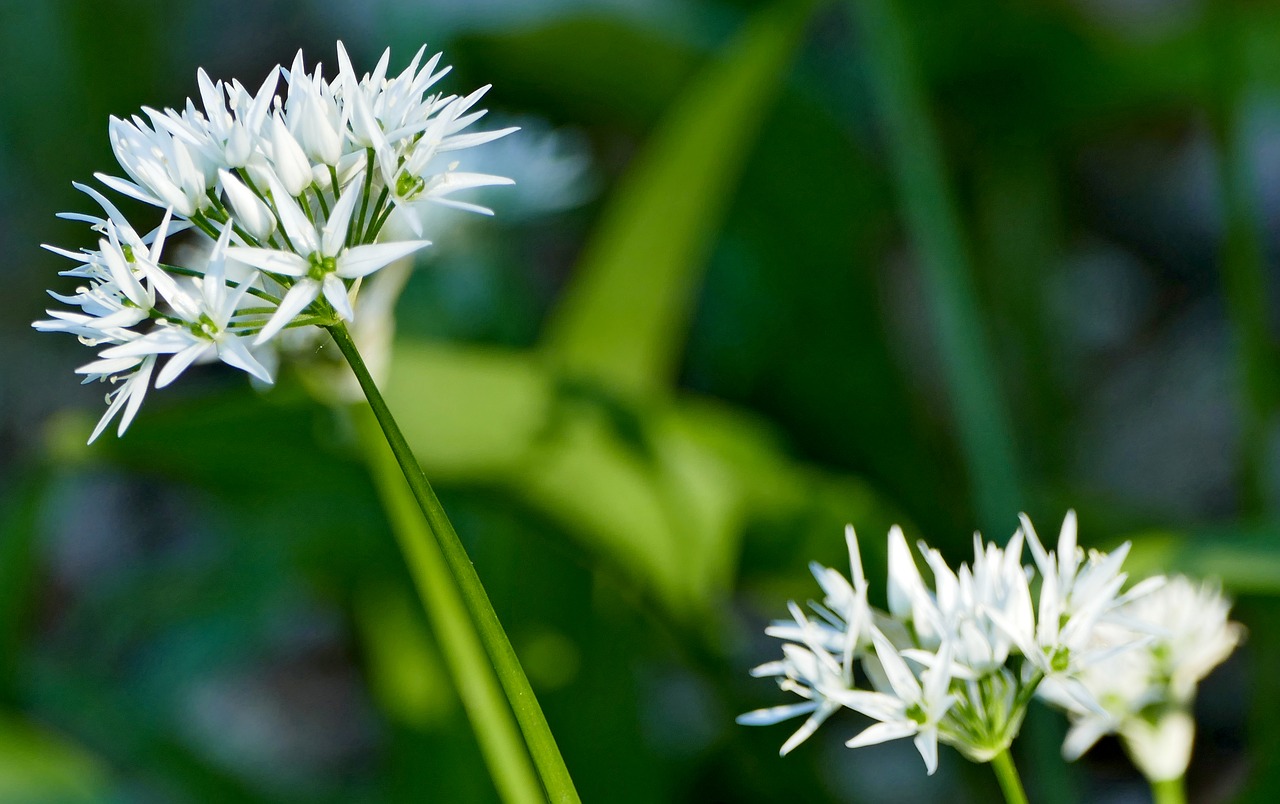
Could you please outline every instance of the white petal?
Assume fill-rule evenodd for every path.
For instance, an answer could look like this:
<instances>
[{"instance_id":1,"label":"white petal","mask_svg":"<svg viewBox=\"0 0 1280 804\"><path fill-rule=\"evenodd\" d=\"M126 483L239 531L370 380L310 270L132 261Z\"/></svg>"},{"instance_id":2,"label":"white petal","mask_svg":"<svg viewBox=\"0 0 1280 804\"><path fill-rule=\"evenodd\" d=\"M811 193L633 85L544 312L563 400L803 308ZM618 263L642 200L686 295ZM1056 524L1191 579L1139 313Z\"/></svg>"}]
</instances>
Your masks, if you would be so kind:
<instances>
[{"instance_id":1,"label":"white petal","mask_svg":"<svg viewBox=\"0 0 1280 804\"><path fill-rule=\"evenodd\" d=\"M291 252L273 249L234 246L227 249L227 256L240 262L267 272L286 276L301 277L306 276L310 269L310 265L307 260Z\"/></svg>"},{"instance_id":2,"label":"white petal","mask_svg":"<svg viewBox=\"0 0 1280 804\"><path fill-rule=\"evenodd\" d=\"M823 702L815 712L806 720L804 724L784 742L779 751L780 756L785 756L809 738L826 719L838 708L828 702Z\"/></svg>"},{"instance_id":3,"label":"white petal","mask_svg":"<svg viewBox=\"0 0 1280 804\"><path fill-rule=\"evenodd\" d=\"M124 195L153 206L162 207L167 205L158 198L147 192L140 186L127 180L100 173L94 173L95 177L106 186Z\"/></svg>"},{"instance_id":4,"label":"white petal","mask_svg":"<svg viewBox=\"0 0 1280 804\"><path fill-rule=\"evenodd\" d=\"M217 352L220 360L228 365L246 372L264 382L271 385L274 381L271 374L250 352L245 343L247 339L229 335L219 340L217 344Z\"/></svg>"},{"instance_id":5,"label":"white petal","mask_svg":"<svg viewBox=\"0 0 1280 804\"><path fill-rule=\"evenodd\" d=\"M846 742L846 746L852 748L864 747L902 738L916 734L918 729L913 721L892 721L874 724L853 738Z\"/></svg>"},{"instance_id":6,"label":"white petal","mask_svg":"<svg viewBox=\"0 0 1280 804\"><path fill-rule=\"evenodd\" d=\"M337 275L344 278L355 278L365 276L430 244L430 241L422 240L405 241L357 246L342 253L337 260Z\"/></svg>"},{"instance_id":7,"label":"white petal","mask_svg":"<svg viewBox=\"0 0 1280 804\"><path fill-rule=\"evenodd\" d=\"M322 284L323 294L333 307L341 319L347 321L353 321L355 315L351 305L347 289L341 278L335 275L331 274L324 278Z\"/></svg>"},{"instance_id":8,"label":"white petal","mask_svg":"<svg viewBox=\"0 0 1280 804\"><path fill-rule=\"evenodd\" d=\"M1062 747L1062 757L1068 761L1075 761L1091 748L1100 738L1112 731L1111 722L1109 718L1091 716L1078 719L1073 722L1067 734Z\"/></svg>"},{"instance_id":9,"label":"white petal","mask_svg":"<svg viewBox=\"0 0 1280 804\"><path fill-rule=\"evenodd\" d=\"M735 721L741 725L771 725L805 714L809 714L818 708L819 702L810 701L800 703L781 705L752 711L738 716Z\"/></svg>"},{"instance_id":10,"label":"white petal","mask_svg":"<svg viewBox=\"0 0 1280 804\"><path fill-rule=\"evenodd\" d=\"M890 611L896 618L911 618L913 610L913 605L917 596L923 589L923 582L907 545L901 528L894 524L890 531L888 545L888 602Z\"/></svg>"},{"instance_id":11,"label":"white petal","mask_svg":"<svg viewBox=\"0 0 1280 804\"><path fill-rule=\"evenodd\" d=\"M928 775L933 775L937 769L938 757L937 732L932 728L917 734L913 741L915 745L925 763Z\"/></svg>"},{"instance_id":12,"label":"white petal","mask_svg":"<svg viewBox=\"0 0 1280 804\"><path fill-rule=\"evenodd\" d=\"M158 389L165 387L177 379L180 374L194 362L210 351L213 345L208 342L199 342L191 345L171 357L157 375L155 386Z\"/></svg>"},{"instance_id":13,"label":"white petal","mask_svg":"<svg viewBox=\"0 0 1280 804\"><path fill-rule=\"evenodd\" d=\"M922 691L919 683L894 646L878 630L874 630L872 636L877 656L896 695L905 702L914 702L920 699Z\"/></svg>"},{"instance_id":14,"label":"white petal","mask_svg":"<svg viewBox=\"0 0 1280 804\"><path fill-rule=\"evenodd\" d=\"M129 380L126 389L120 394L129 398L123 412L117 431L118 436L123 435L136 415L145 395L155 363L155 356L145 358L134 377Z\"/></svg>"},{"instance_id":15,"label":"white petal","mask_svg":"<svg viewBox=\"0 0 1280 804\"><path fill-rule=\"evenodd\" d=\"M316 299L320 291L320 282L309 278L304 278L291 287L274 314L263 329L255 338L253 345L257 346L266 342L287 325L304 309Z\"/></svg>"},{"instance_id":16,"label":"white petal","mask_svg":"<svg viewBox=\"0 0 1280 804\"><path fill-rule=\"evenodd\" d=\"M265 203L255 194L235 175L225 170L220 170L219 175L222 185L230 203L236 219L249 234L260 240L266 240L274 230L276 225L275 217Z\"/></svg>"},{"instance_id":17,"label":"white petal","mask_svg":"<svg viewBox=\"0 0 1280 804\"><path fill-rule=\"evenodd\" d=\"M336 256L342 247L347 235L351 218L357 201L362 194L353 186L343 193L331 211L323 231L321 241L322 252L327 256Z\"/></svg>"},{"instance_id":18,"label":"white petal","mask_svg":"<svg viewBox=\"0 0 1280 804\"><path fill-rule=\"evenodd\" d=\"M266 177L273 202L281 223L292 247L300 255L305 257L318 250L320 246L315 227L307 217L292 196L274 173L267 171Z\"/></svg>"},{"instance_id":19,"label":"white petal","mask_svg":"<svg viewBox=\"0 0 1280 804\"><path fill-rule=\"evenodd\" d=\"M285 124L278 112L273 118L271 128L272 163L279 178L290 196L299 196L312 181L312 172L311 165L305 153Z\"/></svg>"}]
</instances>

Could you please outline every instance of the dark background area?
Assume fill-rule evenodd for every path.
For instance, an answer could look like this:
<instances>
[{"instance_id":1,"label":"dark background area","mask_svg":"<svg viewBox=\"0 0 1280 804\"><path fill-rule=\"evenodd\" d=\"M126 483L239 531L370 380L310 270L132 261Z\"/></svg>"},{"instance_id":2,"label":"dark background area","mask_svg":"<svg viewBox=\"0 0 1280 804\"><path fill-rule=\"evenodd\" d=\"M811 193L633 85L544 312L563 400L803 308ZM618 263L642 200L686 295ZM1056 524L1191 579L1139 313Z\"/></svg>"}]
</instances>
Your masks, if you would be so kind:
<instances>
[{"instance_id":1,"label":"dark background area","mask_svg":"<svg viewBox=\"0 0 1280 804\"><path fill-rule=\"evenodd\" d=\"M763 3L657 0L524 0L202 3L64 0L0 4L0 272L9 312L0 321L0 801L489 801L497 798L422 615L342 407L317 400L318 360L303 361L267 393L214 366L150 396L128 435L84 447L103 389L75 384L89 353L72 339L33 332L65 265L38 245L90 246L86 230L53 214L92 207L70 184L113 169L106 118L185 102L198 69L252 86L299 48L333 74L337 38L365 71L388 45L397 72L423 42L455 66L443 89L461 93L491 82L490 115L524 128L467 164L519 182L484 195L494 220L442 213L400 303L388 396L469 549L542 702L585 802L988 801L996 794L991 774L945 749L938 775L927 778L909 742L847 751L859 717L837 717L793 756L775 757L789 730L736 727L734 715L784 698L746 670L777 652L762 626L814 592L810 559L844 569L843 523L859 528L873 587L883 588L883 535L892 521L964 561L975 527L1003 540L1026 509L1046 535L1075 507L1085 547L1135 540L1132 573L1181 571L1222 580L1250 634L1244 647L1205 683L1196 707L1201 729L1189 780L1193 801L1272 800L1280 788L1280 416L1276 267L1280 211L1280 6L1274 3L1137 0L897 1L911 71L893 69L862 0L819 6L791 46L785 14ZM1112 741L1069 768L1057 759L1062 720L1043 710L1027 723L1017 757L1036 801L1146 801L1146 789ZM949 191L922 217L911 212L911 136L933 121L941 162L923 174ZM930 266L931 236L959 231L960 256ZM956 370L956 341L985 356L986 372ZM923 92L927 115L894 106L894 87Z\"/></svg>"}]
</instances>

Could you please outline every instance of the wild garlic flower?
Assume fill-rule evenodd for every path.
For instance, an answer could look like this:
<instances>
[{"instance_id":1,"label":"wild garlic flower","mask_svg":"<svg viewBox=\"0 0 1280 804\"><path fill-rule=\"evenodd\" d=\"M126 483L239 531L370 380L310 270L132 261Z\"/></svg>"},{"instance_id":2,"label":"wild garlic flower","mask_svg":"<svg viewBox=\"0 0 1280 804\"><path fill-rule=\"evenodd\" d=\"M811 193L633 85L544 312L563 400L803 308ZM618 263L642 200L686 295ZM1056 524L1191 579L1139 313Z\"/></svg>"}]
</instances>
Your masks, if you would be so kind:
<instances>
[{"instance_id":1,"label":"wild garlic flower","mask_svg":"<svg viewBox=\"0 0 1280 804\"><path fill-rule=\"evenodd\" d=\"M488 209L451 197L460 190L513 183L502 176L461 171L442 155L498 139L515 130L468 131L486 112L474 109L489 87L459 97L430 91L450 68L439 68L439 53L422 65L423 47L398 76L388 77L389 49L371 73L358 76L342 44L338 43L338 72L328 81L318 65L309 73L299 52L288 69L276 66L254 93L237 82L212 81L201 69L197 76L202 109L189 99L181 110L144 108L141 115L109 121L109 140L125 177L95 174L108 189L165 211L158 228L142 236L101 192L77 183L103 210L103 216L69 213L61 217L88 223L97 236L97 247L77 251L45 246L76 264L62 274L82 281L72 295L50 294L72 310L50 310L36 329L72 333L88 346L105 348L77 373L114 386L91 442L118 416L118 434L127 430L152 382L158 389L172 382L191 364L219 360L269 384L284 331L331 326L356 318L355 299L365 278L429 245L421 236L420 205L440 204L491 215ZM207 255L181 266L165 263L168 237L190 228L205 246L187 251ZM387 226L393 214L404 218L401 226ZM394 236L408 228L413 238Z\"/></svg>"},{"instance_id":2,"label":"wild garlic flower","mask_svg":"<svg viewBox=\"0 0 1280 804\"><path fill-rule=\"evenodd\" d=\"M1049 679L1088 712L1102 709L1077 677L1097 661L1138 646L1145 637L1138 632L1096 651L1094 629L1123 619L1116 609L1139 603L1152 584L1121 596L1123 550L1111 557L1096 552L1086 560L1075 545L1075 516L1067 516L1057 554L1043 549L1027 519L1004 548L974 535L974 560L953 570L938 551L921 542L918 549L933 577L927 584L900 528L891 529L888 541L888 613L867 605L868 589L853 528L847 530L853 582L832 569L815 564L810 567L824 592L823 601L810 603L812 617L792 602L792 620L773 624L765 632L784 641L783 659L755 667L752 675L775 678L780 687L805 699L803 703L773 707L740 716L739 723L763 726L806 713L807 721L782 747L785 755L840 709L849 708L877 721L846 743L855 747L911 736L931 775L937 768L937 743L952 745L971 761L989 762L1008 748L1018 734L1027 709L1042 683ZM1023 565L1024 544L1032 544L1033 565ZM1031 593L1039 570L1039 596Z\"/></svg>"},{"instance_id":3,"label":"wild garlic flower","mask_svg":"<svg viewBox=\"0 0 1280 804\"><path fill-rule=\"evenodd\" d=\"M1128 602L1122 609L1124 620L1099 627L1094 637L1101 649L1138 638L1143 640L1137 649L1120 652L1085 669L1079 680L1101 708L1084 707L1068 696L1054 699L1068 713L1072 724L1062 750L1068 761L1080 757L1103 735L1116 732L1139 770L1153 782L1183 777L1190 759L1194 735L1194 722L1191 712L1197 684L1232 653L1244 634L1241 626L1228 620L1230 604L1215 585L1197 583L1178 575L1147 596Z\"/></svg>"}]
</instances>

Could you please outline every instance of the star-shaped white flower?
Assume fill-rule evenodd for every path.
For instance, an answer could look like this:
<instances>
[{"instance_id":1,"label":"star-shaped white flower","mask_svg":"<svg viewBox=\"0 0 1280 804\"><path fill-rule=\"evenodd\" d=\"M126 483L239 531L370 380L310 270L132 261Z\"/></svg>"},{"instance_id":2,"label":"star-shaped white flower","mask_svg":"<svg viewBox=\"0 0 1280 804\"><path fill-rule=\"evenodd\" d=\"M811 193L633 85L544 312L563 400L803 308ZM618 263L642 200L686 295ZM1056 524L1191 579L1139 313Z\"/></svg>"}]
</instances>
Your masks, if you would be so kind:
<instances>
[{"instance_id":1,"label":"star-shaped white flower","mask_svg":"<svg viewBox=\"0 0 1280 804\"><path fill-rule=\"evenodd\" d=\"M838 697L842 703L878 721L845 744L853 749L910 736L925 763L928 774L932 775L937 769L939 725L957 699L949 691L951 681L952 647L950 640L943 639L935 662L917 678L897 650L879 630L872 633L875 650L890 689L877 692L855 691Z\"/></svg>"},{"instance_id":2,"label":"star-shaped white flower","mask_svg":"<svg viewBox=\"0 0 1280 804\"><path fill-rule=\"evenodd\" d=\"M246 247L232 247L227 250L230 257L273 275L294 279L276 311L254 341L256 346L264 343L286 326L322 294L340 318L348 321L354 318L345 280L361 278L428 245L428 240L414 240L346 247L345 242L358 194L355 188L348 188L336 203L323 227L313 225L293 198L277 180L269 176L272 196L293 251Z\"/></svg>"},{"instance_id":3,"label":"star-shaped white flower","mask_svg":"<svg viewBox=\"0 0 1280 804\"><path fill-rule=\"evenodd\" d=\"M783 644L783 659L763 664L750 671L754 677L776 677L780 688L798 695L806 700L801 703L781 705L753 711L739 716L737 722L743 725L770 725L802 715L809 715L805 722L781 747L780 754L785 755L809 738L825 720L846 704L837 698L851 687L850 673L822 644L826 641L820 629L806 617L800 607L793 602L788 605L796 624L794 635L800 644Z\"/></svg>"},{"instance_id":4,"label":"star-shaped white flower","mask_svg":"<svg viewBox=\"0 0 1280 804\"><path fill-rule=\"evenodd\" d=\"M226 284L225 263L232 227L226 227L211 253L205 275L196 281L196 293L176 284L169 289L167 300L184 323L165 321L149 333L101 352L103 358L140 358L149 355L172 355L156 376L155 387L159 389L169 385L191 364L216 358L269 384L273 381L270 373L249 351L245 338L233 330L231 322L252 282L243 282L233 289Z\"/></svg>"}]
</instances>

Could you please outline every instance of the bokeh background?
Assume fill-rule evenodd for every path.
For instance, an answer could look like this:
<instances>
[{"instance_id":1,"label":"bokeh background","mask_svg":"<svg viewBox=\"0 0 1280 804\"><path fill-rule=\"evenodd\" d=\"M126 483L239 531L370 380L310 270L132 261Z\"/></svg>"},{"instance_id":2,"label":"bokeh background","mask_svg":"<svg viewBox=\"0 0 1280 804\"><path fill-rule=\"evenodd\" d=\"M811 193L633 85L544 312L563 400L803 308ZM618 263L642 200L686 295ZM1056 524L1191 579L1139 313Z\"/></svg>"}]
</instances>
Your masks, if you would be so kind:
<instances>
[{"instance_id":1,"label":"bokeh background","mask_svg":"<svg viewBox=\"0 0 1280 804\"><path fill-rule=\"evenodd\" d=\"M322 375L302 366L264 394L218 366L188 374L177 387L152 393L127 438L82 445L101 408L101 388L76 386L83 346L31 331L64 264L38 244L89 245L85 227L52 216L92 206L70 183L112 168L106 117L185 102L199 68L252 85L300 48L333 71L339 37L363 70L389 45L398 70L424 41L456 66L443 88L459 93L489 82L492 120L524 127L471 163L520 182L482 197L498 211L493 220L442 212L399 302L388 395L474 558L542 702L586 802L987 801L997 796L990 774L945 749L939 774L928 778L908 741L850 752L841 743L864 725L849 713L784 760L775 755L789 729L736 727L735 714L785 699L746 670L777 653L762 626L814 592L808 561L844 567L842 525L858 526L871 578L883 579L883 536L892 521L963 561L975 527L1003 540L1026 509L1050 536L1068 507L1079 510L1084 544L1106 548L1134 539L1133 572L1185 571L1222 580L1249 640L1201 689L1199 741L1189 779L1194 801L1274 801L1280 786L1280 372L1276 332L1280 206L1280 5L1232 0L850 0L817 6L711 0L376 0L371 2L90 0L0 4L0 254L6 313L0 321L0 801L486 802L497 798L415 598L345 410L316 392ZM1070 768L1057 761L1061 719L1036 712L1017 751L1033 800L1137 803L1148 794L1112 741Z\"/></svg>"}]
</instances>

